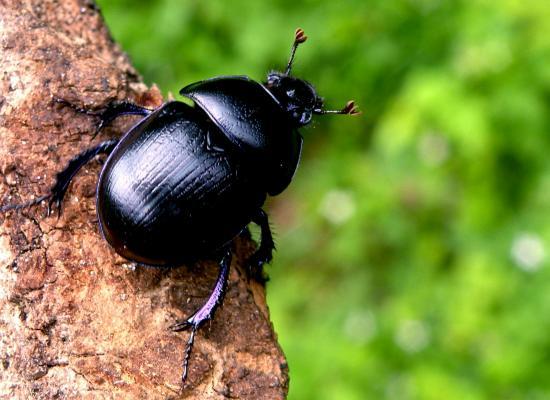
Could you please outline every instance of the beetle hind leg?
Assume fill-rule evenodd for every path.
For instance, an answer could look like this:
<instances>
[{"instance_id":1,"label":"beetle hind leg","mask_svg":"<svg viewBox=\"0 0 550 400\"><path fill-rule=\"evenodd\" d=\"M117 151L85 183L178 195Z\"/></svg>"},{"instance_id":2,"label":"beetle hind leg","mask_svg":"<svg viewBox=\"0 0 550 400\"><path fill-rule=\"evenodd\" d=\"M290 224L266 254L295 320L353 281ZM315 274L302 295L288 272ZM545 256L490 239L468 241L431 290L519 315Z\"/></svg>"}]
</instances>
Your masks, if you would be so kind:
<instances>
[{"instance_id":1,"label":"beetle hind leg","mask_svg":"<svg viewBox=\"0 0 550 400\"><path fill-rule=\"evenodd\" d=\"M257 213L253 218L252 221L260 227L261 231L260 244L255 253L252 254L247 263L248 264L249 272L252 278L261 283L265 283L268 279L263 270L263 265L271 261L273 252L275 250L275 246L267 214L260 208Z\"/></svg>"},{"instance_id":2,"label":"beetle hind leg","mask_svg":"<svg viewBox=\"0 0 550 400\"><path fill-rule=\"evenodd\" d=\"M188 365L194 342L195 335L198 328L206 321L212 319L217 308L222 302L224 297L228 279L230 266L232 255L230 250L226 250L219 264L220 268L219 274L214 287L209 297L202 307L200 308L188 318L175 324L169 328L173 331L181 331L190 328L191 332L185 349L183 362L182 383L185 383L188 375Z\"/></svg>"}]
</instances>

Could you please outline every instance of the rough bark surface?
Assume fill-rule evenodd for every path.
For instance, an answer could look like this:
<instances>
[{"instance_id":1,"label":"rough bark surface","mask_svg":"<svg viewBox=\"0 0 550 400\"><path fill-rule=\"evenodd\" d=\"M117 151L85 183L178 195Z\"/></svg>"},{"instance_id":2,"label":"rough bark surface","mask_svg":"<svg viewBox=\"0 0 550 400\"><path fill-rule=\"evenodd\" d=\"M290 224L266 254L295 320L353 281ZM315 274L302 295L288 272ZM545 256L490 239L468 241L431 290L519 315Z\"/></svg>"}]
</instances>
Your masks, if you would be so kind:
<instances>
[{"instance_id":1,"label":"rough bark surface","mask_svg":"<svg viewBox=\"0 0 550 400\"><path fill-rule=\"evenodd\" d=\"M180 391L181 362L188 333L174 333L166 329L170 324L189 315L206 299L217 276L218 265L207 261L174 269L151 269L134 266L116 254L100 236L95 211L95 186L101 164L95 160L81 172L69 189L61 218L45 217L45 205L0 215L0 398L20 399L37 398L44 399L131 398L150 399L183 398L210 399L227 398L280 399L285 397L288 386L286 362L271 326L263 286L247 279L242 266L254 247L248 240L237 239L226 299L213 321L199 330L191 360L188 385ZM111 100L132 99L143 106L156 106L163 102L158 90L145 88L126 57L112 40L94 3L86 0L0 0L0 204L24 201L47 192L60 168L74 155L95 143L117 134L132 123L130 116L92 141L95 119L54 103L51 96L62 97L82 106L98 109Z\"/></svg>"}]
</instances>

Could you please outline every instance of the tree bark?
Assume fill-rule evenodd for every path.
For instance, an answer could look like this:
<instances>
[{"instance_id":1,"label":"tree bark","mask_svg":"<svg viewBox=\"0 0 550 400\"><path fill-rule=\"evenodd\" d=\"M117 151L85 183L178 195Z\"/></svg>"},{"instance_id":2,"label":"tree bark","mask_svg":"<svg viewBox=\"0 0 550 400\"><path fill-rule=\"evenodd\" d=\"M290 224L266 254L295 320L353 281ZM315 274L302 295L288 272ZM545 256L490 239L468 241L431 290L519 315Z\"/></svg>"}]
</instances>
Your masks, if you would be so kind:
<instances>
[{"instance_id":1,"label":"tree bark","mask_svg":"<svg viewBox=\"0 0 550 400\"><path fill-rule=\"evenodd\" d=\"M255 248L249 240L236 238L234 254L227 294L213 321L199 330L191 358L187 385L181 390L180 380L183 353L189 332L172 333L166 327L192 313L207 297L217 276L218 265L208 261L172 269L155 269L136 266L116 254L100 236L95 209L95 189L101 163L93 160L77 177L69 189L61 218L45 216L45 205L0 215L0 398L20 399L125 398L155 399L176 398L216 399L221 398L284 399L289 386L286 362L270 323L263 285L247 278L242 265ZM51 98L60 97L87 108L102 108L108 101L130 99L144 106L153 107L163 103L159 90L144 85L124 54L112 40L94 3L90 0L0 0L0 204L26 201L47 192L59 170L77 153L108 137L116 136L133 122L129 116L92 140L96 118L56 104Z\"/></svg>"}]
</instances>

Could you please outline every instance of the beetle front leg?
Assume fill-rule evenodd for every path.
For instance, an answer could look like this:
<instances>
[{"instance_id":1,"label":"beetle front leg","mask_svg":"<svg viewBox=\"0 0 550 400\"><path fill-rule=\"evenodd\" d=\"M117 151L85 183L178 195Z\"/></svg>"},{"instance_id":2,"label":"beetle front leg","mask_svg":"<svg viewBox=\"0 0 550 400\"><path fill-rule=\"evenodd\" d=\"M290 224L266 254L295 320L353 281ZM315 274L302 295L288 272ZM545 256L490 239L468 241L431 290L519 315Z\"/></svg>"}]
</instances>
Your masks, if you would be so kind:
<instances>
[{"instance_id":1,"label":"beetle front leg","mask_svg":"<svg viewBox=\"0 0 550 400\"><path fill-rule=\"evenodd\" d=\"M135 115L148 116L154 111L127 101L113 101L107 104L105 108L96 111L77 106L64 99L55 97L54 101L58 103L69 107L78 112L97 117L99 118L99 122L96 127L93 138L105 127L107 126L117 118L126 115Z\"/></svg>"},{"instance_id":2,"label":"beetle front leg","mask_svg":"<svg viewBox=\"0 0 550 400\"><path fill-rule=\"evenodd\" d=\"M81 168L93 159L96 155L103 154L109 154L120 141L117 139L112 139L102 142L96 146L86 150L70 160L65 169L60 172L56 175L56 182L50 190L50 194L48 208L48 216L51 212L51 207L55 204L59 217L61 213L61 205L69 185L72 180Z\"/></svg>"},{"instance_id":3,"label":"beetle front leg","mask_svg":"<svg viewBox=\"0 0 550 400\"><path fill-rule=\"evenodd\" d=\"M181 331L190 328L191 332L190 336L188 340L184 354L183 364L182 383L185 383L188 373L188 366L196 332L199 327L206 321L212 319L217 308L222 302L224 297L228 279L232 253L228 248L219 263L220 269L219 274L214 287L208 299L202 307L185 320L178 322L169 328L173 331Z\"/></svg>"},{"instance_id":4,"label":"beetle front leg","mask_svg":"<svg viewBox=\"0 0 550 400\"><path fill-rule=\"evenodd\" d=\"M264 274L263 269L263 265L270 262L272 259L272 255L275 248L271 230L269 223L267 214L260 208L257 213L253 218L252 221L260 227L261 231L260 244L257 250L250 258L247 263L249 267L251 276L259 282L264 283L267 279Z\"/></svg>"}]
</instances>

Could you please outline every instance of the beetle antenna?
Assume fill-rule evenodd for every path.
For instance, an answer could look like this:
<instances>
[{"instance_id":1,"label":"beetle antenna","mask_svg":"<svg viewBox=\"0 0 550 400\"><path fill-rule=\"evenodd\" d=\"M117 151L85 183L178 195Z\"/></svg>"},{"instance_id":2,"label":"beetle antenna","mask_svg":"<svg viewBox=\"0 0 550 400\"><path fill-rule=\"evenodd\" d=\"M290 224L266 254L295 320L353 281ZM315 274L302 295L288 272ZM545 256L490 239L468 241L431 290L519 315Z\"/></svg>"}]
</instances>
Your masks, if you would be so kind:
<instances>
[{"instance_id":1,"label":"beetle antenna","mask_svg":"<svg viewBox=\"0 0 550 400\"><path fill-rule=\"evenodd\" d=\"M331 110L315 109L313 113L321 115L328 114L335 114L356 115L360 115L361 113L353 100L349 100L343 109L339 110Z\"/></svg>"},{"instance_id":2,"label":"beetle antenna","mask_svg":"<svg viewBox=\"0 0 550 400\"><path fill-rule=\"evenodd\" d=\"M299 45L303 43L307 40L307 37L304 32L301 28L297 28L295 32L295 37L293 45L291 51L290 59L289 60L285 71L285 75L290 75L290 74L296 51Z\"/></svg>"}]
</instances>

